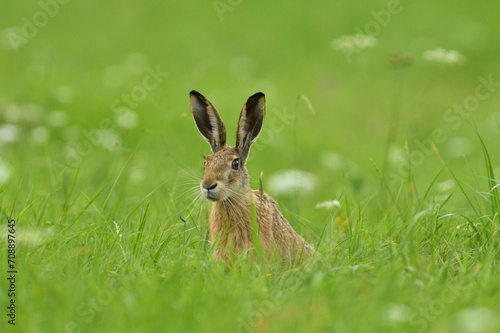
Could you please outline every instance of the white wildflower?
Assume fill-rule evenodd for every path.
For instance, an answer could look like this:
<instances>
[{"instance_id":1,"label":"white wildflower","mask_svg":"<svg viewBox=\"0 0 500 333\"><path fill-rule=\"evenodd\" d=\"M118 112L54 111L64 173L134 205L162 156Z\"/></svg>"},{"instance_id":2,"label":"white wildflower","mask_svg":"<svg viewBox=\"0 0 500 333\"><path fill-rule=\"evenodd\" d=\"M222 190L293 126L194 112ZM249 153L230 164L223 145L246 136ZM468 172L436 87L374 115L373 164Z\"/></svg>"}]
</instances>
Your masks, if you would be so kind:
<instances>
[{"instance_id":1,"label":"white wildflower","mask_svg":"<svg viewBox=\"0 0 500 333\"><path fill-rule=\"evenodd\" d=\"M466 61L466 57L461 54L455 50L446 50L442 48L438 48L434 50L426 50L423 54L423 58L428 61L434 62L438 62L450 65L463 65Z\"/></svg>"},{"instance_id":2,"label":"white wildflower","mask_svg":"<svg viewBox=\"0 0 500 333\"><path fill-rule=\"evenodd\" d=\"M133 111L129 109L125 108L122 108L118 113L116 116L116 121L117 125L123 128L130 129L136 128L137 127L139 122L139 118L137 114Z\"/></svg>"},{"instance_id":3,"label":"white wildflower","mask_svg":"<svg viewBox=\"0 0 500 333\"><path fill-rule=\"evenodd\" d=\"M317 178L314 174L301 170L284 170L270 176L269 183L269 187L274 193L278 194L282 194L305 193L313 191L316 187L317 183Z\"/></svg>"},{"instance_id":4,"label":"white wildflower","mask_svg":"<svg viewBox=\"0 0 500 333\"><path fill-rule=\"evenodd\" d=\"M387 157L390 164L394 166L398 166L403 165L407 163L407 156L405 152L402 148L395 146L391 146L388 152L388 156Z\"/></svg>"},{"instance_id":5,"label":"white wildflower","mask_svg":"<svg viewBox=\"0 0 500 333\"><path fill-rule=\"evenodd\" d=\"M332 200L330 201L326 201L319 203L315 205L315 208L324 208L329 209L333 207L341 207L341 205L340 201L336 200Z\"/></svg>"},{"instance_id":6,"label":"white wildflower","mask_svg":"<svg viewBox=\"0 0 500 333\"><path fill-rule=\"evenodd\" d=\"M121 146L121 138L119 134L115 131L112 129L106 129L108 130L103 130L101 131L103 136L101 146L108 150L112 151L116 149Z\"/></svg>"},{"instance_id":7,"label":"white wildflower","mask_svg":"<svg viewBox=\"0 0 500 333\"><path fill-rule=\"evenodd\" d=\"M39 145L44 143L48 141L49 137L49 132L46 127L42 126L39 126L32 130L30 134L31 138L35 143Z\"/></svg>"},{"instance_id":8,"label":"white wildflower","mask_svg":"<svg viewBox=\"0 0 500 333\"><path fill-rule=\"evenodd\" d=\"M341 170L345 167L345 162L342 156L336 153L330 152L326 152L321 155L321 161L323 165L324 166L330 169L335 170Z\"/></svg>"},{"instance_id":9,"label":"white wildflower","mask_svg":"<svg viewBox=\"0 0 500 333\"><path fill-rule=\"evenodd\" d=\"M445 192L447 192L453 190L456 186L456 185L455 181L450 179L443 182L439 183L436 184L436 188L440 193Z\"/></svg>"},{"instance_id":10,"label":"white wildflower","mask_svg":"<svg viewBox=\"0 0 500 333\"><path fill-rule=\"evenodd\" d=\"M47 236L51 234L52 229L45 229L39 230L31 228L22 228L19 232L19 238L24 240L23 241L23 245L36 246L40 244Z\"/></svg>"},{"instance_id":11,"label":"white wildflower","mask_svg":"<svg viewBox=\"0 0 500 333\"><path fill-rule=\"evenodd\" d=\"M411 316L411 311L406 305L400 304L392 304L387 307L386 312L386 321L387 321L389 325L396 325L407 322L410 320Z\"/></svg>"},{"instance_id":12,"label":"white wildflower","mask_svg":"<svg viewBox=\"0 0 500 333\"><path fill-rule=\"evenodd\" d=\"M462 230L465 232L473 232L474 230L470 223L463 223L461 224L456 226L457 231L458 230ZM472 225L476 228L476 229L481 227L481 223L476 223Z\"/></svg>"},{"instance_id":13,"label":"white wildflower","mask_svg":"<svg viewBox=\"0 0 500 333\"><path fill-rule=\"evenodd\" d=\"M144 178L144 173L141 169L137 168L135 168L131 170L129 176L130 181L134 183L138 183L142 181Z\"/></svg>"},{"instance_id":14,"label":"white wildflower","mask_svg":"<svg viewBox=\"0 0 500 333\"><path fill-rule=\"evenodd\" d=\"M377 45L377 41L375 37L358 33L354 35L342 36L339 38L332 41L332 48L336 50L340 50L344 52L350 53L355 52L359 52L359 50L366 48L372 48Z\"/></svg>"},{"instance_id":15,"label":"white wildflower","mask_svg":"<svg viewBox=\"0 0 500 333\"><path fill-rule=\"evenodd\" d=\"M439 205L441 204L450 196L448 195L435 195L437 196L433 196L433 202L437 204L437 206L441 206ZM431 204L430 206L432 206Z\"/></svg>"},{"instance_id":16,"label":"white wildflower","mask_svg":"<svg viewBox=\"0 0 500 333\"><path fill-rule=\"evenodd\" d=\"M19 136L19 129L17 125L10 124L0 125L0 146L10 143L16 142L18 140Z\"/></svg>"},{"instance_id":17,"label":"white wildflower","mask_svg":"<svg viewBox=\"0 0 500 333\"><path fill-rule=\"evenodd\" d=\"M113 221L114 225L115 225L115 229L116 233L120 238L121 240L122 236L121 231L119 226L116 221Z\"/></svg>"},{"instance_id":18,"label":"white wildflower","mask_svg":"<svg viewBox=\"0 0 500 333\"><path fill-rule=\"evenodd\" d=\"M459 312L456 316L456 326L457 330L455 332L471 333L490 332L494 332L498 326L498 321L496 313L492 310L488 308L469 308Z\"/></svg>"},{"instance_id":19,"label":"white wildflower","mask_svg":"<svg viewBox=\"0 0 500 333\"><path fill-rule=\"evenodd\" d=\"M116 233L119 238L119 240L118 242L125 260L126 262L127 258L127 257L123 247L122 240L122 234L119 226L117 222L113 221L113 222L115 226Z\"/></svg>"},{"instance_id":20,"label":"white wildflower","mask_svg":"<svg viewBox=\"0 0 500 333\"><path fill-rule=\"evenodd\" d=\"M447 145L447 150L449 154L453 157L462 157L466 155L470 155L474 150L474 146L470 140L464 137L453 137L448 140Z\"/></svg>"}]
</instances>

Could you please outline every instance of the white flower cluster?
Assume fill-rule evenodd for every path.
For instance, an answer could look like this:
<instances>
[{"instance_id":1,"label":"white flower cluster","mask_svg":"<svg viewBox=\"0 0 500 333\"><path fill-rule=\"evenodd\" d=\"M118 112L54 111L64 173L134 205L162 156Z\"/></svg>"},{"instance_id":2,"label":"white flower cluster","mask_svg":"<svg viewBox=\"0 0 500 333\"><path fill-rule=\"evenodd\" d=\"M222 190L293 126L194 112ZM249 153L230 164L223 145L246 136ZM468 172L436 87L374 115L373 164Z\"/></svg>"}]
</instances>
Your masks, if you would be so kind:
<instances>
[{"instance_id":1,"label":"white flower cluster","mask_svg":"<svg viewBox=\"0 0 500 333\"><path fill-rule=\"evenodd\" d=\"M434 195L433 199L435 203L440 204L446 200L449 196L455 190L456 186L456 184L454 180L449 179L445 181L435 184L435 188L438 193L437 195Z\"/></svg>"},{"instance_id":2,"label":"white flower cluster","mask_svg":"<svg viewBox=\"0 0 500 333\"><path fill-rule=\"evenodd\" d=\"M341 207L341 205L340 201L336 200L332 200L330 201L326 201L316 204L315 208L319 209L320 208L330 209L334 207Z\"/></svg>"},{"instance_id":3,"label":"white flower cluster","mask_svg":"<svg viewBox=\"0 0 500 333\"><path fill-rule=\"evenodd\" d=\"M272 191L276 194L280 195L281 194L288 195L292 194L297 193L301 194L311 192L316 188L317 184L317 177L313 174L302 170L293 169L289 170L283 170L277 173L271 175L269 181L269 186Z\"/></svg>"},{"instance_id":4,"label":"white flower cluster","mask_svg":"<svg viewBox=\"0 0 500 333\"><path fill-rule=\"evenodd\" d=\"M340 38L333 40L331 45L333 49L342 51L347 57L354 53L359 53L362 49L375 47L377 44L377 40L375 37L366 35L359 33L355 33L357 34L351 35L341 36Z\"/></svg>"},{"instance_id":5,"label":"white flower cluster","mask_svg":"<svg viewBox=\"0 0 500 333\"><path fill-rule=\"evenodd\" d=\"M438 48L434 50L426 50L423 54L423 58L428 61L434 62L438 62L450 65L462 65L466 63L466 57L455 50L446 50L442 48Z\"/></svg>"},{"instance_id":6,"label":"white flower cluster","mask_svg":"<svg viewBox=\"0 0 500 333\"><path fill-rule=\"evenodd\" d=\"M123 108L116 114L115 118L116 124L121 127L127 129L133 129L137 127L139 123L139 118L136 112L128 108Z\"/></svg>"},{"instance_id":7,"label":"white flower cluster","mask_svg":"<svg viewBox=\"0 0 500 333\"><path fill-rule=\"evenodd\" d=\"M3 110L3 120L6 122L0 126L0 147L9 144L17 142L26 128L22 125L28 124L27 128L33 128L29 131L28 136L35 145L43 144L50 138L50 129L47 127L64 127L68 121L68 115L63 111L55 110L45 114L45 110L41 106L34 104L21 105L17 104L8 104ZM45 124L42 123L45 119Z\"/></svg>"}]
</instances>

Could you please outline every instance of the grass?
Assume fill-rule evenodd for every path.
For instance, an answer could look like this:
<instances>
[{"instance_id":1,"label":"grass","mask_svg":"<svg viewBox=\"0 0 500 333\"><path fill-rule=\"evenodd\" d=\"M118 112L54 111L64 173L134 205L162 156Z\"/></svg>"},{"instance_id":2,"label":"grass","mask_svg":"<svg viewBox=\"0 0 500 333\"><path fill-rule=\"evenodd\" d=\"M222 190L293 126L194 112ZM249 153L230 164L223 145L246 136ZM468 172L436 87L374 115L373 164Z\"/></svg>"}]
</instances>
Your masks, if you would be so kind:
<instances>
[{"instance_id":1,"label":"grass","mask_svg":"<svg viewBox=\"0 0 500 333\"><path fill-rule=\"evenodd\" d=\"M374 20L371 11L387 9L387 3L369 0L352 3L327 3L242 1L220 19L211 2L69 2L17 52L5 48L0 52L0 177L0 213L3 220L16 219L17 271L17 324L13 328L3 315L0 331L43 332L496 332L500 329L499 210L500 131L498 111L500 93L481 88L479 77L499 82L497 3L438 3L427 0L402 4L404 9L376 36L377 46L352 55L350 63L340 51L331 48L332 41ZM227 270L213 260L214 245L207 242L210 205L198 196L204 156L210 149L200 136L189 114L188 92L197 89L213 101L228 127L228 142L232 145L239 111L246 98L257 91L266 92L267 114L263 132L252 149L249 165L252 190L261 188L278 200L282 212L292 225L321 255L294 269L244 259ZM276 174L285 169L305 170L317 178L316 188L311 192L281 193L269 185ZM1 2L0 7L0 31L21 23L41 9L37 3ZM130 108L133 113L121 121L113 105L151 81L147 68L169 73ZM463 66L424 61L422 53L439 47L456 50L468 58ZM447 110L474 97L477 89L491 94L451 123L444 118ZM396 51L411 55L413 62L402 69L388 68L387 62ZM6 223L0 227L3 276L7 269ZM0 304L4 310L9 301L7 279L0 279ZM315 208L317 203L334 200L341 202L328 208ZM437 128L445 139L426 143ZM13 140L4 139L15 131Z\"/></svg>"}]
</instances>

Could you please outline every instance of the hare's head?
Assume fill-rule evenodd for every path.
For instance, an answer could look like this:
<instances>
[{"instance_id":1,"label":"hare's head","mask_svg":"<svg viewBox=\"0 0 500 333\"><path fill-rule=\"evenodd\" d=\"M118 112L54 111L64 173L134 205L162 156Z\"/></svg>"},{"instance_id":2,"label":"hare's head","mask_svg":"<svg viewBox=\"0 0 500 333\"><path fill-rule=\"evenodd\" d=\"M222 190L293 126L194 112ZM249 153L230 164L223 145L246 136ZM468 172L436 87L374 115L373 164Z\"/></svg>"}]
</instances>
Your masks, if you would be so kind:
<instances>
[{"instance_id":1,"label":"hare's head","mask_svg":"<svg viewBox=\"0 0 500 333\"><path fill-rule=\"evenodd\" d=\"M258 136L262 128L265 112L265 97L263 93L257 93L248 98L241 111L238 122L236 136L236 145L232 147L226 145L226 129L224 123L215 108L208 99L197 91L190 91L190 106L197 127L200 133L210 145L213 154L205 157L205 170L203 179L200 185L202 193L206 198L213 201L226 200L240 195L249 190L249 174L245 165L251 146Z\"/></svg>"}]
</instances>

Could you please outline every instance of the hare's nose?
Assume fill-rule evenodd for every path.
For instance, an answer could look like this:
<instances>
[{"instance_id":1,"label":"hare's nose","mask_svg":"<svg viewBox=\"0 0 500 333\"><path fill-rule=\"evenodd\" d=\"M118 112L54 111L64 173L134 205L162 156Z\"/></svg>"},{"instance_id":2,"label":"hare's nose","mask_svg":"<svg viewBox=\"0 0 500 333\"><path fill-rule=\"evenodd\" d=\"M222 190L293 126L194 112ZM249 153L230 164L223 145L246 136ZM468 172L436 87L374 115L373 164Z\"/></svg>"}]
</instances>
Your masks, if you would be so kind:
<instances>
[{"instance_id":1,"label":"hare's nose","mask_svg":"<svg viewBox=\"0 0 500 333\"><path fill-rule=\"evenodd\" d=\"M212 186L208 187L207 188L204 184L203 187L207 190L212 190L216 188L217 184L217 183L214 184Z\"/></svg>"}]
</instances>

